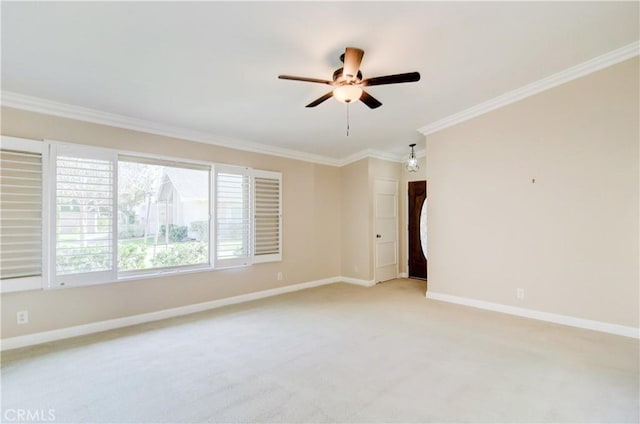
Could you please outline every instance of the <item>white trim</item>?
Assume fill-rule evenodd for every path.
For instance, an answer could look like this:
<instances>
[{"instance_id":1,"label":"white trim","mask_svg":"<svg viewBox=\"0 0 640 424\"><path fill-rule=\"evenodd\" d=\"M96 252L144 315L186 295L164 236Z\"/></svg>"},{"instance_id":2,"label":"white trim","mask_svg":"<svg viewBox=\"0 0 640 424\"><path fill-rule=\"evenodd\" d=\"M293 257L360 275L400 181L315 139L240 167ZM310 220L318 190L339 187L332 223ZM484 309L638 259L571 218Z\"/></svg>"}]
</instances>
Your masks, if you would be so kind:
<instances>
[{"instance_id":1,"label":"white trim","mask_svg":"<svg viewBox=\"0 0 640 424\"><path fill-rule=\"evenodd\" d=\"M3 279L0 285L0 293L4 294L7 293L27 291L42 290L43 286L44 278L41 276L33 276L31 277L23 277L11 278ZM43 271L44 274L44 268Z\"/></svg>"},{"instance_id":2,"label":"white trim","mask_svg":"<svg viewBox=\"0 0 640 424\"><path fill-rule=\"evenodd\" d=\"M506 93L467 109L421 127L417 130L424 135L428 135L468 120L549 89L576 79L634 57L640 54L640 40L597 57L547 77Z\"/></svg>"},{"instance_id":3,"label":"white trim","mask_svg":"<svg viewBox=\"0 0 640 424\"><path fill-rule=\"evenodd\" d=\"M409 151L405 154L397 155L382 151L371 149L366 149L346 157L336 162L336 166L342 167L366 158L371 158L400 163L404 163L409 155ZM418 159L426 156L426 149L421 149L419 150L415 150L415 154Z\"/></svg>"},{"instance_id":4,"label":"white trim","mask_svg":"<svg viewBox=\"0 0 640 424\"><path fill-rule=\"evenodd\" d=\"M155 160L157 165L179 167L202 170L206 169L214 165L227 165L225 164L220 164L210 161L196 160L182 157L162 155L144 152L113 149L115 151L118 157L118 161L132 162L139 162L150 163L146 160ZM60 142L51 140L51 142L62 143ZM66 144L72 144L69 142L63 142Z\"/></svg>"},{"instance_id":5,"label":"white trim","mask_svg":"<svg viewBox=\"0 0 640 424\"><path fill-rule=\"evenodd\" d=\"M188 140L239 150L322 164L332 166L338 166L339 161L333 158L301 152L293 150L214 135L209 133L182 128L126 116L58 102L8 91L2 91L2 105L8 107L88 122L164 136Z\"/></svg>"},{"instance_id":6,"label":"white trim","mask_svg":"<svg viewBox=\"0 0 640 424\"><path fill-rule=\"evenodd\" d=\"M52 246L52 238L55 243L55 235L52 236L52 222L55 226L55 211L51 207L55 192L52 188L56 188L52 176L55 171L52 167L51 147L50 143L44 142L43 157L42 208L42 280L40 285L42 290L48 288L51 280L51 263L55 261L54 253Z\"/></svg>"},{"instance_id":7,"label":"white trim","mask_svg":"<svg viewBox=\"0 0 640 424\"><path fill-rule=\"evenodd\" d=\"M575 317L511 306L468 298L455 296L437 292L427 291L426 298L478 308L533 319L586 329L608 333L633 338L640 339L640 328L631 327Z\"/></svg>"},{"instance_id":8,"label":"white trim","mask_svg":"<svg viewBox=\"0 0 640 424\"><path fill-rule=\"evenodd\" d=\"M367 158L374 158L388 161L397 162L402 162L404 157L377 150L370 149L366 149L348 156L342 159L337 161L337 166L344 166L358 161Z\"/></svg>"},{"instance_id":9,"label":"white trim","mask_svg":"<svg viewBox=\"0 0 640 424\"><path fill-rule=\"evenodd\" d=\"M398 276L400 278L408 278L408 273L404 272L400 272Z\"/></svg>"},{"instance_id":10,"label":"white trim","mask_svg":"<svg viewBox=\"0 0 640 424\"><path fill-rule=\"evenodd\" d=\"M341 282L367 287L372 287L376 285L375 280L367 280L357 279L349 277L338 277L338 281Z\"/></svg>"},{"instance_id":11,"label":"white trim","mask_svg":"<svg viewBox=\"0 0 640 424\"><path fill-rule=\"evenodd\" d=\"M347 283L370 287L374 285L374 282L343 277L332 277L323 279L256 292L220 299L142 314L59 329L3 339L0 342L0 351L4 351L56 341L125 327L187 315L221 307L255 300L320 286L337 283Z\"/></svg>"},{"instance_id":12,"label":"white trim","mask_svg":"<svg viewBox=\"0 0 640 424\"><path fill-rule=\"evenodd\" d=\"M257 143L250 142L216 135L205 132L192 130L126 116L59 102L9 91L1 91L2 105L8 107L104 125L197 142L244 151L264 154L332 166L341 167L364 158L371 157L389 161L402 162L404 157L382 151L370 149L366 149L344 158L340 159Z\"/></svg>"},{"instance_id":13,"label":"white trim","mask_svg":"<svg viewBox=\"0 0 640 424\"><path fill-rule=\"evenodd\" d=\"M43 198L46 202L48 209L47 214L43 223L47 239L47 244L43 244L43 248L47 253L47 261L43 261L43 266L47 266L46 271L47 278L43 280L43 289L60 288L52 284L56 274L56 240L57 236L55 232L56 226L56 207L50 207L56 204L56 192L57 178L56 168L57 148L60 143L54 143L44 140L44 143L48 145L49 154L48 159L48 176L47 181L48 193L45 193L46 197Z\"/></svg>"},{"instance_id":14,"label":"white trim","mask_svg":"<svg viewBox=\"0 0 640 424\"><path fill-rule=\"evenodd\" d=\"M45 154L47 145L41 141L30 139L21 138L1 135L0 138L0 148L10 150L14 150Z\"/></svg>"}]
</instances>

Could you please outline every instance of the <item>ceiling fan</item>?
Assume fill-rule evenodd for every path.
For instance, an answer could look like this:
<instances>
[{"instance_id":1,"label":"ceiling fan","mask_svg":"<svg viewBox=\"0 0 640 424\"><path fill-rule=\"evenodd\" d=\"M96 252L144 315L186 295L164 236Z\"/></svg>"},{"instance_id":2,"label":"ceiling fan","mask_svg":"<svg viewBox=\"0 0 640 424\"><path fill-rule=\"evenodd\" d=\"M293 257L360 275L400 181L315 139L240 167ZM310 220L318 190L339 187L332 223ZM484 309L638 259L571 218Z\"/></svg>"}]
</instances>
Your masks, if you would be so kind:
<instances>
[{"instance_id":1,"label":"ceiling fan","mask_svg":"<svg viewBox=\"0 0 640 424\"><path fill-rule=\"evenodd\" d=\"M325 84L334 88L329 92L308 104L306 107L314 107L332 97L344 103L350 103L359 99L371 109L379 108L383 104L365 91L363 87L420 81L420 74L416 72L382 76L365 79L359 69L364 53L362 49L351 47L347 47L340 58L344 65L333 73L332 81L320 79L285 75L278 75L280 79L292 80Z\"/></svg>"}]
</instances>

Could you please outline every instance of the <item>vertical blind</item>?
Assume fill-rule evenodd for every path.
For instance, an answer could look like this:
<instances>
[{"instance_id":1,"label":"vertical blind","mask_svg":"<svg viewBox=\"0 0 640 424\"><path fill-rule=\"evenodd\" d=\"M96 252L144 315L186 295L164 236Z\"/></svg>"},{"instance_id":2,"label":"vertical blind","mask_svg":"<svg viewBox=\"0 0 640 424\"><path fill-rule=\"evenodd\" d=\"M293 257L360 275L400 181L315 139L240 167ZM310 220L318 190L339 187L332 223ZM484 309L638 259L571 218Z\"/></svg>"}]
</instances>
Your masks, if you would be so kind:
<instances>
[{"instance_id":1,"label":"vertical blind","mask_svg":"<svg viewBox=\"0 0 640 424\"><path fill-rule=\"evenodd\" d=\"M0 225L0 279L6 279L37 276L42 275L42 212L43 202L42 195L43 171L42 157L41 153L35 153L0 149L0 188L1 196Z\"/></svg>"},{"instance_id":2,"label":"vertical blind","mask_svg":"<svg viewBox=\"0 0 640 424\"><path fill-rule=\"evenodd\" d=\"M255 177L254 181L255 199L254 209L255 231L254 241L255 245L254 250L254 256L267 255L280 253L280 179L260 177Z\"/></svg>"},{"instance_id":3,"label":"vertical blind","mask_svg":"<svg viewBox=\"0 0 640 424\"><path fill-rule=\"evenodd\" d=\"M113 161L66 156L57 156L56 164L56 275L63 275L105 271L113 269L113 231L114 197L113 193L114 173Z\"/></svg>"}]
</instances>

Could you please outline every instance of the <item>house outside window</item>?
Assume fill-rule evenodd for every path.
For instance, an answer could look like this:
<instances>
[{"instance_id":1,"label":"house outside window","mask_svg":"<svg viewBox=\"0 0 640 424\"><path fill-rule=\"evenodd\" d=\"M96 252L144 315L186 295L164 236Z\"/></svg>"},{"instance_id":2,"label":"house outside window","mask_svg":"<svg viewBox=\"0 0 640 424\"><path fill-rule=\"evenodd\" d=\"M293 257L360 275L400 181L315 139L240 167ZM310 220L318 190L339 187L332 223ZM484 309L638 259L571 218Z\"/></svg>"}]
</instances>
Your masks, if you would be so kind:
<instances>
[{"instance_id":1,"label":"house outside window","mask_svg":"<svg viewBox=\"0 0 640 424\"><path fill-rule=\"evenodd\" d=\"M190 164L168 164L161 161L142 161L128 157L119 159L118 166L118 267L120 273L132 272L157 268L179 267L209 264L210 167L196 167Z\"/></svg>"}]
</instances>

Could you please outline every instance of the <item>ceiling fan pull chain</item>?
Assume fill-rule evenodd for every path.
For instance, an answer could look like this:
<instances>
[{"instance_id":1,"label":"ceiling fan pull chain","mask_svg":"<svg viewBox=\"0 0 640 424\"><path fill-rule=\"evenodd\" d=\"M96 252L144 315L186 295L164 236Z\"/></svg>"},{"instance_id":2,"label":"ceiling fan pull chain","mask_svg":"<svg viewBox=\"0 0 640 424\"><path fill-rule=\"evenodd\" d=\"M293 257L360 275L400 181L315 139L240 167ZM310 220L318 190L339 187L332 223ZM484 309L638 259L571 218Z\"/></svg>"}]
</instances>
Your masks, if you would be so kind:
<instances>
[{"instance_id":1,"label":"ceiling fan pull chain","mask_svg":"<svg viewBox=\"0 0 640 424\"><path fill-rule=\"evenodd\" d=\"M347 120L346 135L349 136L349 128L350 130L349 121L349 103L347 103Z\"/></svg>"}]
</instances>

